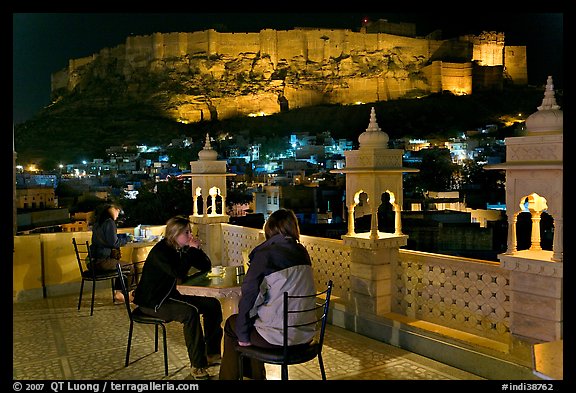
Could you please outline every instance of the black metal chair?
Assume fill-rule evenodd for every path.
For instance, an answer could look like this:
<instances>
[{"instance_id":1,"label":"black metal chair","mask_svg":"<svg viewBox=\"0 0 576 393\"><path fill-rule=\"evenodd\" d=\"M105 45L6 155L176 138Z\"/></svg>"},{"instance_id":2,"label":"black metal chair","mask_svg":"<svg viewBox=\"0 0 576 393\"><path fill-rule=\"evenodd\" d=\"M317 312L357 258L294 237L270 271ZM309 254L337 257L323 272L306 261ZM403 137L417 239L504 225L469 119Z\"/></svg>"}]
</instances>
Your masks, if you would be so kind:
<instances>
[{"instance_id":1,"label":"black metal chair","mask_svg":"<svg viewBox=\"0 0 576 393\"><path fill-rule=\"evenodd\" d=\"M160 318L144 314L137 305L133 310L130 303L129 292L127 286L127 275L122 269L121 264L117 264L116 276L120 279L122 290L128 315L130 322L125 364L125 368L129 365L129 361L133 329L135 323L154 325L155 329L155 352L158 352L158 332L160 326L162 328L163 338L164 361L165 375L168 375L168 357L167 350L166 321Z\"/></svg>"},{"instance_id":2,"label":"black metal chair","mask_svg":"<svg viewBox=\"0 0 576 393\"><path fill-rule=\"evenodd\" d=\"M309 361L317 357L321 372L322 380L326 380L326 376L322 356L322 351L331 293L333 285L332 279L327 283L327 288L321 292L304 296L290 295L284 291L283 318L283 343L282 347L275 349L264 348L255 346L241 346L237 345L236 349L239 353L239 368L240 380L243 380L243 368L244 358L249 358L256 359L265 363L281 365L281 380L288 380L288 365L301 364ZM319 335L311 342L307 344L291 346L288 345L288 329L320 324ZM311 307L301 308L294 306L291 300L301 299L315 298L315 305ZM295 320L308 320L304 323L290 323L294 319L289 316L299 314L310 314L306 317L300 318L296 316Z\"/></svg>"},{"instance_id":3,"label":"black metal chair","mask_svg":"<svg viewBox=\"0 0 576 393\"><path fill-rule=\"evenodd\" d=\"M111 282L112 296L112 302L114 302L114 281L117 276L116 270L112 270L104 272L95 272L95 270L90 267L90 264L93 260L91 253L89 241L82 243L78 243L74 237L72 240L82 280L81 285L78 304L78 310L80 310L84 286L84 282L88 281L92 282L92 289L91 308L90 315L93 316L96 282L101 281L110 280Z\"/></svg>"}]
</instances>

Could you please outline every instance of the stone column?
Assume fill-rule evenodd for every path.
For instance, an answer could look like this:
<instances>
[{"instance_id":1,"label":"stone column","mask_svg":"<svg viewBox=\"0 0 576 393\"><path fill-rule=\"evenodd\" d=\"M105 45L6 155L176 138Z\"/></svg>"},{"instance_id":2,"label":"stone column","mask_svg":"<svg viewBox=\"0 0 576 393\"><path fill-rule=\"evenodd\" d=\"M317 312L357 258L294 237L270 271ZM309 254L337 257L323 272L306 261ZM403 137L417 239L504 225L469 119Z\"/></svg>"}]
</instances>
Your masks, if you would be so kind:
<instances>
[{"instance_id":1,"label":"stone column","mask_svg":"<svg viewBox=\"0 0 576 393\"><path fill-rule=\"evenodd\" d=\"M197 195L193 195L193 215L198 215L198 199Z\"/></svg>"},{"instance_id":2,"label":"stone column","mask_svg":"<svg viewBox=\"0 0 576 393\"><path fill-rule=\"evenodd\" d=\"M555 218L554 223L553 251L552 260L558 262L563 260L563 218Z\"/></svg>"},{"instance_id":3,"label":"stone column","mask_svg":"<svg viewBox=\"0 0 576 393\"><path fill-rule=\"evenodd\" d=\"M354 204L351 204L348 211L348 231L347 235L350 236L354 235L355 234L354 215Z\"/></svg>"},{"instance_id":4,"label":"stone column","mask_svg":"<svg viewBox=\"0 0 576 393\"><path fill-rule=\"evenodd\" d=\"M407 235L398 236L389 234L379 234L384 236L377 239L371 239L369 233L364 233L351 236L346 235L342 236L344 245L351 246L350 287L350 299L348 311L353 314L366 316L380 315L391 312L392 300L392 270L399 257L399 248L407 244Z\"/></svg>"},{"instance_id":5,"label":"stone column","mask_svg":"<svg viewBox=\"0 0 576 393\"><path fill-rule=\"evenodd\" d=\"M532 229L531 234L531 243L530 250L535 251L542 250L541 245L540 231L541 213L540 211L531 212Z\"/></svg>"},{"instance_id":6,"label":"stone column","mask_svg":"<svg viewBox=\"0 0 576 393\"><path fill-rule=\"evenodd\" d=\"M512 335L539 341L555 341L563 338L563 263L525 258L517 255L507 255L503 254L499 256L502 268L510 270L510 288L511 292L510 329Z\"/></svg>"},{"instance_id":7,"label":"stone column","mask_svg":"<svg viewBox=\"0 0 576 393\"><path fill-rule=\"evenodd\" d=\"M511 212L511 218L508 214L508 230L507 249L506 254L514 254L517 250L516 227L517 221L517 214Z\"/></svg>"},{"instance_id":8,"label":"stone column","mask_svg":"<svg viewBox=\"0 0 576 393\"><path fill-rule=\"evenodd\" d=\"M220 215L214 216L196 216L192 215L188 217L197 231L197 235L201 240L203 244L202 248L209 257L214 265L219 265L228 266L228 261L224 259L222 243L223 245L221 223L229 223L229 216Z\"/></svg>"},{"instance_id":9,"label":"stone column","mask_svg":"<svg viewBox=\"0 0 576 393\"><path fill-rule=\"evenodd\" d=\"M398 204L394 204L394 208L395 224L395 232L394 234L398 236L403 234L402 233L401 216L401 208Z\"/></svg>"},{"instance_id":10,"label":"stone column","mask_svg":"<svg viewBox=\"0 0 576 393\"><path fill-rule=\"evenodd\" d=\"M372 203L371 208L371 225L370 238L373 239L378 239L379 235L378 234L378 220L377 215L378 217L377 210L378 206Z\"/></svg>"}]
</instances>

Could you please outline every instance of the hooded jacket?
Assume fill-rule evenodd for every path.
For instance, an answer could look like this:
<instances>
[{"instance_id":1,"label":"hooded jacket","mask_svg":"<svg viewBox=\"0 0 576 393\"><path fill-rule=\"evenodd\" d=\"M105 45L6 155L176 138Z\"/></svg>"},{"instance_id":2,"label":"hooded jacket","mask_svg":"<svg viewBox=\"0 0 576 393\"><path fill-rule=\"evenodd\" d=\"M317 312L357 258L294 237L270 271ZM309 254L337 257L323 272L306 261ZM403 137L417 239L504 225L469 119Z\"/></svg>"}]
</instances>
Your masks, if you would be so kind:
<instances>
[{"instance_id":1,"label":"hooded jacket","mask_svg":"<svg viewBox=\"0 0 576 393\"><path fill-rule=\"evenodd\" d=\"M304 246L294 239L281 234L277 234L256 247L249 255L250 265L242 284L238 315L236 322L236 332L239 341L249 342L251 329L256 328L259 334L270 343L276 345L283 345L283 294L286 290L291 295L309 295L316 292L310 257ZM315 335L315 325L301 327L297 329L289 329L289 345L303 344L309 342ZM314 302L313 298L307 301Z\"/></svg>"},{"instance_id":2,"label":"hooded jacket","mask_svg":"<svg viewBox=\"0 0 576 393\"><path fill-rule=\"evenodd\" d=\"M168 297L177 298L182 296L176 287L178 280L182 280L187 278L190 268L193 267L197 269L201 272L208 272L211 268L211 261L204 251L193 247L187 247L177 250L169 245L166 239L161 239L150 251L144 264L140 281L134 293L134 303L140 306L151 308L157 310Z\"/></svg>"}]
</instances>

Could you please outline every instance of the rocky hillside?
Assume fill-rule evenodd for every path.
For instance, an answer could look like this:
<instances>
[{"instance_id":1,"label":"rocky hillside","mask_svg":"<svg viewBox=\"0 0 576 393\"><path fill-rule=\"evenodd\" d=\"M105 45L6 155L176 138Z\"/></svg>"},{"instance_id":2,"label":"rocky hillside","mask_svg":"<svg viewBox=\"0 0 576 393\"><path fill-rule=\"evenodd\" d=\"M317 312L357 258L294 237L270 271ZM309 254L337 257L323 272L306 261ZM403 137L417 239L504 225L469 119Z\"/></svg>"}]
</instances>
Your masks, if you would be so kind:
<instances>
[{"instance_id":1,"label":"rocky hillside","mask_svg":"<svg viewBox=\"0 0 576 393\"><path fill-rule=\"evenodd\" d=\"M375 106L379 125L391 138L412 137L457 136L460 132L491 124L501 124L501 116L514 115L520 112L528 114L535 112L542 99L542 90L526 88L495 93L486 93L469 96L435 95L420 99L406 99L351 106L325 105L299 109L264 117L240 117L231 119L187 124L179 123L169 119L153 105L146 105L138 100L119 99L112 97L106 99L106 105L95 106L87 104L94 100L90 90L64 98L57 104L45 109L31 120L15 127L15 143L19 163L38 162L46 158L62 162L79 162L83 159L106 158L105 149L115 145L143 144L147 145L164 144L179 136L190 136L199 143L203 143L203 137L207 131L213 135L222 132L248 131L251 137L269 136L285 136L295 132L317 133L329 130L334 138L347 138L356 142L359 134L365 131L369 121L370 107ZM508 130L508 136L515 130Z\"/></svg>"}]
</instances>

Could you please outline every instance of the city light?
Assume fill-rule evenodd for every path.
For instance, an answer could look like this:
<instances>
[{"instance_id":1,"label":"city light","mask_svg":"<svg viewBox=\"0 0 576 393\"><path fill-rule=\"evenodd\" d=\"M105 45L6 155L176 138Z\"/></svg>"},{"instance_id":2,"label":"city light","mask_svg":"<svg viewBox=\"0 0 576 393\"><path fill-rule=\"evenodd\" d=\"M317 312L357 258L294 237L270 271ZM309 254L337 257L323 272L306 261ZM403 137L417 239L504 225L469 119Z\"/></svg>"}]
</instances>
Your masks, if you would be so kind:
<instances>
[{"instance_id":1,"label":"city light","mask_svg":"<svg viewBox=\"0 0 576 393\"><path fill-rule=\"evenodd\" d=\"M252 113L248 114L248 117L257 117L268 116L268 114L262 111L256 113Z\"/></svg>"}]
</instances>

